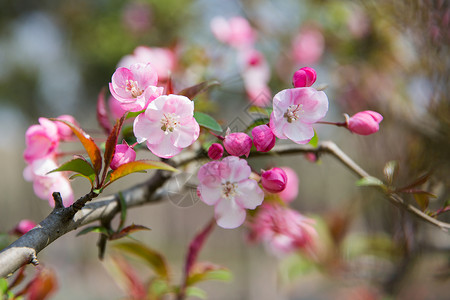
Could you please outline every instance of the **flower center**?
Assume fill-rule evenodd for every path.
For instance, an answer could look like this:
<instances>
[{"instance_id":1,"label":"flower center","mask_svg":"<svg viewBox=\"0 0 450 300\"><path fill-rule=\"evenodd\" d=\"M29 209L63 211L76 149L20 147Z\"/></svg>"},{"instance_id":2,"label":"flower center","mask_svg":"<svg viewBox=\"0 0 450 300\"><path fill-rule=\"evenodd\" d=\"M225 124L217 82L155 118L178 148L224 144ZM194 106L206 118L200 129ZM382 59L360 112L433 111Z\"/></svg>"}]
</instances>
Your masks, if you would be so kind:
<instances>
[{"instance_id":1,"label":"flower center","mask_svg":"<svg viewBox=\"0 0 450 300\"><path fill-rule=\"evenodd\" d=\"M237 183L231 183L228 181L224 184L222 184L222 196L227 199L230 199L235 197L237 193L236 190L238 186Z\"/></svg>"},{"instance_id":2,"label":"flower center","mask_svg":"<svg viewBox=\"0 0 450 300\"><path fill-rule=\"evenodd\" d=\"M287 120L287 122L291 123L301 118L304 113L303 104L298 104L300 105L290 105L286 111L284 115L284 116Z\"/></svg>"},{"instance_id":3,"label":"flower center","mask_svg":"<svg viewBox=\"0 0 450 300\"><path fill-rule=\"evenodd\" d=\"M161 120L161 130L163 130L167 136L168 133L169 135L169 132L173 132L176 127L177 127L179 123L178 118L179 120L179 116L174 113L168 113L164 114L162 119Z\"/></svg>"},{"instance_id":4,"label":"flower center","mask_svg":"<svg viewBox=\"0 0 450 300\"><path fill-rule=\"evenodd\" d=\"M136 98L141 95L144 91L140 89L139 89L137 81L131 80L126 80L126 88L125 88L127 92L130 92L133 98Z\"/></svg>"}]
</instances>

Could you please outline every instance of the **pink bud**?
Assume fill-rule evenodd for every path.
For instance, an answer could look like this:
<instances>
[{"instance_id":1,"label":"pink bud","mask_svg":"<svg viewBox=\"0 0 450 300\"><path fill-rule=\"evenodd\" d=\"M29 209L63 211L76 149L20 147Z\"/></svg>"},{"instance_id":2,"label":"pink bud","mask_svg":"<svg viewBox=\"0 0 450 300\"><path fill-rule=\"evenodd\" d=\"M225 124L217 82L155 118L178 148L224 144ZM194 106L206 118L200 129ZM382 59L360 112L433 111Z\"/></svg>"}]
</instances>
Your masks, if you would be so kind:
<instances>
[{"instance_id":1,"label":"pink bud","mask_svg":"<svg viewBox=\"0 0 450 300\"><path fill-rule=\"evenodd\" d=\"M284 170L286 174L287 178L286 186L285 189L278 194L281 199L286 203L289 203L296 199L298 195L299 187L299 179L296 172L292 169L288 167L282 167L282 170Z\"/></svg>"},{"instance_id":2,"label":"pink bud","mask_svg":"<svg viewBox=\"0 0 450 300\"><path fill-rule=\"evenodd\" d=\"M74 135L74 134L71 128L65 124L61 122L54 122L57 127L57 128L59 139L64 141L71 140ZM78 125L74 117L70 115L62 115L56 118L62 120L67 121L75 125Z\"/></svg>"},{"instance_id":3,"label":"pink bud","mask_svg":"<svg viewBox=\"0 0 450 300\"><path fill-rule=\"evenodd\" d=\"M316 80L317 77L316 72L313 68L305 67L304 67L295 72L293 76L293 85L295 88L302 87L309 87L313 85Z\"/></svg>"},{"instance_id":4,"label":"pink bud","mask_svg":"<svg viewBox=\"0 0 450 300\"><path fill-rule=\"evenodd\" d=\"M287 176L285 172L285 171L280 168L273 168L267 171L263 171L261 175L261 182L264 189L269 192L274 193L278 193L284 190L286 186L287 182Z\"/></svg>"},{"instance_id":5,"label":"pink bud","mask_svg":"<svg viewBox=\"0 0 450 300\"><path fill-rule=\"evenodd\" d=\"M254 127L251 133L252 133L253 138L253 142L257 150L258 151L263 152L267 152L271 150L274 146L276 141L276 138L269 126L265 125L261 125Z\"/></svg>"},{"instance_id":6,"label":"pink bud","mask_svg":"<svg viewBox=\"0 0 450 300\"><path fill-rule=\"evenodd\" d=\"M19 222L17 226L13 229L13 233L18 235L22 235L26 233L37 225L36 223L30 220L24 219Z\"/></svg>"},{"instance_id":7,"label":"pink bud","mask_svg":"<svg viewBox=\"0 0 450 300\"><path fill-rule=\"evenodd\" d=\"M217 143L214 143L209 147L208 151L208 155L210 159L214 160L218 160L223 156L224 150L222 145Z\"/></svg>"},{"instance_id":8,"label":"pink bud","mask_svg":"<svg viewBox=\"0 0 450 300\"><path fill-rule=\"evenodd\" d=\"M115 153L112 160L110 164L111 169L115 170L116 169L120 166L126 163L134 161L136 158L136 153L133 148L129 146L125 143L126 144L120 144L116 145L115 149Z\"/></svg>"},{"instance_id":9,"label":"pink bud","mask_svg":"<svg viewBox=\"0 0 450 300\"><path fill-rule=\"evenodd\" d=\"M224 139L223 143L226 150L230 155L235 156L239 156L245 155L247 158L249 154L252 146L252 140L247 134L240 132L234 133L230 133L230 131L228 128L227 134Z\"/></svg>"},{"instance_id":10,"label":"pink bud","mask_svg":"<svg viewBox=\"0 0 450 300\"><path fill-rule=\"evenodd\" d=\"M353 116L348 119L347 123L347 127L351 132L362 135L369 135L374 133L379 130L379 124L383 119L382 115L376 112L372 111L363 111L357 113Z\"/></svg>"}]
</instances>

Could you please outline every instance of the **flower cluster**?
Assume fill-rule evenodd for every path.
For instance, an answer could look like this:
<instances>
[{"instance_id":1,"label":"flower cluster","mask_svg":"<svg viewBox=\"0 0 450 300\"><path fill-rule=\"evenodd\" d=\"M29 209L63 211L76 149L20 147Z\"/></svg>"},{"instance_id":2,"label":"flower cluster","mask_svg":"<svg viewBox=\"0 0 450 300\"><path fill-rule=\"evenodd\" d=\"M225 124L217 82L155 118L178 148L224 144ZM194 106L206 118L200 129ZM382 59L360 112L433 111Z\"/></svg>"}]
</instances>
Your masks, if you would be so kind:
<instances>
[{"instance_id":1,"label":"flower cluster","mask_svg":"<svg viewBox=\"0 0 450 300\"><path fill-rule=\"evenodd\" d=\"M26 148L23 155L27 165L23 173L25 180L33 182L34 193L41 199L48 200L50 205L54 205L52 194L54 192L60 192L65 205L70 205L74 198L72 189L68 179L62 172L52 173L48 173L58 167L56 161L58 154L59 143L62 141L67 141L72 139L73 134L70 128L61 122L54 122L46 118L39 118L39 124L30 126L26 132L25 137ZM75 120L72 116L66 115L62 115L57 118L76 124Z\"/></svg>"}]
</instances>

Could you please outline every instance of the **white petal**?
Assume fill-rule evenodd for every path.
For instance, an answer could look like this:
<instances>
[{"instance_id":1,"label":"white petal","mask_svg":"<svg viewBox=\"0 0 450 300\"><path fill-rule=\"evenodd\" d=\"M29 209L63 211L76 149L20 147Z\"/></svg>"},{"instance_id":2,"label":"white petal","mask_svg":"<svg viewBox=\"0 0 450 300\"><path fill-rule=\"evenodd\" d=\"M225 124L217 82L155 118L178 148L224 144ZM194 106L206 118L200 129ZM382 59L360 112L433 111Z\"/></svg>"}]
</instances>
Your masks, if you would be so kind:
<instances>
[{"instance_id":1,"label":"white petal","mask_svg":"<svg viewBox=\"0 0 450 300\"><path fill-rule=\"evenodd\" d=\"M235 203L237 202L227 199L223 199L215 205L215 216L217 223L220 227L230 229L238 227L244 222L246 215L246 210Z\"/></svg>"},{"instance_id":2,"label":"white petal","mask_svg":"<svg viewBox=\"0 0 450 300\"><path fill-rule=\"evenodd\" d=\"M212 188L205 185L199 185L198 187L201 195L201 199L205 204L210 205L214 205L221 199L222 195L221 186L214 187Z\"/></svg>"},{"instance_id":3,"label":"white petal","mask_svg":"<svg viewBox=\"0 0 450 300\"><path fill-rule=\"evenodd\" d=\"M314 131L311 125L304 123L300 121L298 121L291 123L287 123L284 127L283 131L286 137L299 144L305 144L309 142L314 135Z\"/></svg>"},{"instance_id":4,"label":"white petal","mask_svg":"<svg viewBox=\"0 0 450 300\"><path fill-rule=\"evenodd\" d=\"M264 193L255 180L247 179L238 183L238 189L237 187L238 196L235 197L237 203L242 206L248 209L254 209L261 204L264 198Z\"/></svg>"},{"instance_id":5,"label":"white petal","mask_svg":"<svg viewBox=\"0 0 450 300\"><path fill-rule=\"evenodd\" d=\"M155 144L160 143L164 137L164 133L161 129L158 123L147 119L145 114L140 114L135 120L133 126L133 130L139 144L145 141L151 142L149 143Z\"/></svg>"},{"instance_id":6,"label":"white petal","mask_svg":"<svg viewBox=\"0 0 450 300\"><path fill-rule=\"evenodd\" d=\"M182 148L179 148L175 146L171 143L170 138L169 136L164 136L160 143L155 144L151 144L147 142L147 146L152 153L162 158L170 158L181 152Z\"/></svg>"}]
</instances>

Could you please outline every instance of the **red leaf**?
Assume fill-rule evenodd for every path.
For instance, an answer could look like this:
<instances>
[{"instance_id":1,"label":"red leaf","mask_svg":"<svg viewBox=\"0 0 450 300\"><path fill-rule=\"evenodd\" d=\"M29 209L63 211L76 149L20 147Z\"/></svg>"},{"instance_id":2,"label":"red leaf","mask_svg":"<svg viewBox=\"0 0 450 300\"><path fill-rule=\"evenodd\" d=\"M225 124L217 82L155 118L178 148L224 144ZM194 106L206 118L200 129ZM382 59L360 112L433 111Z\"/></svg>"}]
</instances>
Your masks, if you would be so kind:
<instances>
[{"instance_id":1,"label":"red leaf","mask_svg":"<svg viewBox=\"0 0 450 300\"><path fill-rule=\"evenodd\" d=\"M102 165L101 153L98 147L90 136L80 128L73 124L67 121L54 118L49 119L53 121L58 121L63 123L70 127L74 133L78 138L84 147L88 154L90 158L93 165L95 171L97 175L100 173Z\"/></svg>"},{"instance_id":2,"label":"red leaf","mask_svg":"<svg viewBox=\"0 0 450 300\"><path fill-rule=\"evenodd\" d=\"M126 291L131 299L146 299L146 289L144 283L140 279L140 277L130 265L121 257L116 256L112 258L112 260L117 268L116 270L121 273L116 275L119 275L113 277L121 277L117 279L120 279L124 284L124 288L126 288L125 293Z\"/></svg>"},{"instance_id":3,"label":"red leaf","mask_svg":"<svg viewBox=\"0 0 450 300\"><path fill-rule=\"evenodd\" d=\"M110 176L110 183L132 173L139 172L149 169L158 169L170 171L176 171L176 169L169 165L165 163L159 161L145 160L137 160L139 161L130 162L122 165L112 172Z\"/></svg>"},{"instance_id":4,"label":"red leaf","mask_svg":"<svg viewBox=\"0 0 450 300\"><path fill-rule=\"evenodd\" d=\"M102 183L106 176L107 170L111 162L115 152L115 148L117 144L118 137L120 133L122 127L127 114L125 114L115 123L114 127L108 137L105 145L104 162L105 167L104 170L102 179Z\"/></svg>"},{"instance_id":5,"label":"red leaf","mask_svg":"<svg viewBox=\"0 0 450 300\"><path fill-rule=\"evenodd\" d=\"M97 107L97 120L99 124L105 132L108 136L109 135L112 129L111 130L111 125L106 108L105 99L105 95L106 89L102 88L98 96Z\"/></svg>"},{"instance_id":6,"label":"red leaf","mask_svg":"<svg viewBox=\"0 0 450 300\"><path fill-rule=\"evenodd\" d=\"M188 278L190 271L192 267L196 261L199 253L206 239L212 231L214 227L215 223L215 219L213 218L206 226L205 228L194 237L189 246L189 249L186 257L185 270L185 278Z\"/></svg>"},{"instance_id":7,"label":"red leaf","mask_svg":"<svg viewBox=\"0 0 450 300\"><path fill-rule=\"evenodd\" d=\"M115 240L121 238L130 234L134 232L145 230L151 230L151 229L145 226L132 224L132 225L126 227L121 230L120 232L112 234L109 239L111 240Z\"/></svg>"},{"instance_id":8,"label":"red leaf","mask_svg":"<svg viewBox=\"0 0 450 300\"><path fill-rule=\"evenodd\" d=\"M398 192L403 192L407 190L410 190L418 186L423 184L428 180L431 175L432 174L428 173L420 177L412 183L408 185L401 188L397 189Z\"/></svg>"},{"instance_id":9,"label":"red leaf","mask_svg":"<svg viewBox=\"0 0 450 300\"><path fill-rule=\"evenodd\" d=\"M217 81L213 81L209 82L207 81L205 81L198 84L187 88L177 93L177 94L185 96L191 99L193 98L200 93L201 93L213 86L219 85L221 84Z\"/></svg>"},{"instance_id":10,"label":"red leaf","mask_svg":"<svg viewBox=\"0 0 450 300\"><path fill-rule=\"evenodd\" d=\"M44 300L49 298L51 294L55 292L58 287L57 280L55 274L52 270L48 269L40 269L33 280L21 291L16 295L18 296L28 294L27 299L32 300Z\"/></svg>"},{"instance_id":11,"label":"red leaf","mask_svg":"<svg viewBox=\"0 0 450 300\"><path fill-rule=\"evenodd\" d=\"M172 77L169 77L167 81L166 87L165 91L166 95L169 95L174 93L173 88L173 84Z\"/></svg>"}]
</instances>

